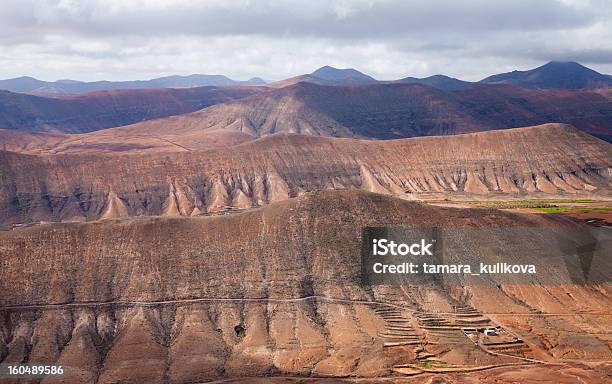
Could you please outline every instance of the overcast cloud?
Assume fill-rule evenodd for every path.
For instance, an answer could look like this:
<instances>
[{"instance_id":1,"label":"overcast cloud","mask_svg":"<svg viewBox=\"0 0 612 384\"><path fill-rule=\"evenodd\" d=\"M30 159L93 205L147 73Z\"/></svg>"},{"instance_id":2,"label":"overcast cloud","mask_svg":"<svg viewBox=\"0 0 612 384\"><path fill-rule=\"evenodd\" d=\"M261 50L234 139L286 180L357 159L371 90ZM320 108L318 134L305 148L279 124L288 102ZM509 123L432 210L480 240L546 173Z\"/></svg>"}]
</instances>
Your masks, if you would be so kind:
<instances>
[{"instance_id":1,"label":"overcast cloud","mask_svg":"<svg viewBox=\"0 0 612 384\"><path fill-rule=\"evenodd\" d=\"M28 75L47 80L66 78L82 80L114 80L145 79L167 75L196 73L221 74L241 80L256 76L276 80L308 72L327 64L338 67L353 67L382 80L413 76L421 77L441 73L468 80L478 80L490 74L517 69L529 69L551 60L578 61L603 73L612 73L612 3L607 0L513 0L505 1L483 0L398 0L283 1L213 0L207 1L165 0L2 0L0 12L0 79Z\"/></svg>"}]
</instances>

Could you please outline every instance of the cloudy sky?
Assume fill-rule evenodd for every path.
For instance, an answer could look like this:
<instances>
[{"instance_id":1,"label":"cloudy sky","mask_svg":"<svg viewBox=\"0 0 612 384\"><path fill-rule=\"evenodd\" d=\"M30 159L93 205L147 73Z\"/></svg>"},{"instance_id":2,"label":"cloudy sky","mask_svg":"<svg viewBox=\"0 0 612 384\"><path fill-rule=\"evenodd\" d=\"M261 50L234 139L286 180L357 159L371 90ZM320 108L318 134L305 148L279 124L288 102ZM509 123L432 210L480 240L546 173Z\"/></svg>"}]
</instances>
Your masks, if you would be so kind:
<instances>
[{"instance_id":1,"label":"cloudy sky","mask_svg":"<svg viewBox=\"0 0 612 384\"><path fill-rule=\"evenodd\" d=\"M382 80L441 73L468 80L478 80L490 74L517 69L529 69L551 60L578 61L601 72L612 73L612 3L608 0L340 0L269 1L239 0L2 0L0 12L0 79L28 75L43 79L114 80L143 79L167 75L196 73L223 74L241 80L256 76L276 80L308 72L327 64L338 67L353 67Z\"/></svg>"}]
</instances>

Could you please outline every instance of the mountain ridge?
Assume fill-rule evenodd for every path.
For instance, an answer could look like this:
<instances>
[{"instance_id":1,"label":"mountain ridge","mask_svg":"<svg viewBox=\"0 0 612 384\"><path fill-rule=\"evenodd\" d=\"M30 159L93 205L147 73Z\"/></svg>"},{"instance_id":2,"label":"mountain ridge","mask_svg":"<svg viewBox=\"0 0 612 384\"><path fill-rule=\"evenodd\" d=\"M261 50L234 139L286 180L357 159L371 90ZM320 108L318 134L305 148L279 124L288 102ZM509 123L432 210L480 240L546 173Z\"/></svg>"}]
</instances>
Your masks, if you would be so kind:
<instances>
[{"instance_id":1,"label":"mountain ridge","mask_svg":"<svg viewBox=\"0 0 612 384\"><path fill-rule=\"evenodd\" d=\"M50 96L61 96L85 93L94 91L114 89L136 89L213 86L250 85L263 85L268 83L257 76L245 81L235 81L223 75L213 75L193 74L184 76L174 75L145 80L111 81L96 81L88 82L72 80L42 81L29 76L0 80L0 89L22 93L29 93ZM530 70L493 74L479 81L484 84L512 84L528 88L549 89L574 89L608 87L612 86L612 75L602 74L576 62L552 61ZM355 86L380 83L418 83L449 91L465 89L476 83L440 74L419 78L410 76L394 80L380 81L353 68L337 68L326 65L312 72L269 83L269 86L278 88L304 81L322 85L350 85Z\"/></svg>"},{"instance_id":2,"label":"mountain ridge","mask_svg":"<svg viewBox=\"0 0 612 384\"><path fill-rule=\"evenodd\" d=\"M188 216L222 211L229 207L248 208L288 199L310 191L334 189L358 189L410 199L441 199L454 196L491 197L610 196L610 177L612 145L567 125L550 124L539 127L510 129L452 136L425 137L386 141L340 139L303 135L275 135L235 146L199 151L94 154L90 152L39 156L0 151L0 216L5 224L56 219L77 220L144 215L175 215Z\"/></svg>"},{"instance_id":3,"label":"mountain ridge","mask_svg":"<svg viewBox=\"0 0 612 384\"><path fill-rule=\"evenodd\" d=\"M427 77L421 78L411 77L407 77L394 81L395 83L414 84L421 84L431 86L431 87L443 90L450 91L462 90L468 88L474 84L471 82L465 81L444 75L438 74Z\"/></svg>"},{"instance_id":4,"label":"mountain ridge","mask_svg":"<svg viewBox=\"0 0 612 384\"><path fill-rule=\"evenodd\" d=\"M188 114L116 128L114 133L127 132L131 135L146 132L158 134L171 131L175 137L202 131L237 131L257 137L280 132L342 137L385 139L437 135L445 135L542 124L552 122L567 123L608 140L612 140L612 89L609 93L589 90L560 91L554 90L530 90L507 85L476 85L461 91L447 92L420 84L378 84L355 87L325 86L304 81L290 86L265 91L242 99L216 105Z\"/></svg>"}]
</instances>

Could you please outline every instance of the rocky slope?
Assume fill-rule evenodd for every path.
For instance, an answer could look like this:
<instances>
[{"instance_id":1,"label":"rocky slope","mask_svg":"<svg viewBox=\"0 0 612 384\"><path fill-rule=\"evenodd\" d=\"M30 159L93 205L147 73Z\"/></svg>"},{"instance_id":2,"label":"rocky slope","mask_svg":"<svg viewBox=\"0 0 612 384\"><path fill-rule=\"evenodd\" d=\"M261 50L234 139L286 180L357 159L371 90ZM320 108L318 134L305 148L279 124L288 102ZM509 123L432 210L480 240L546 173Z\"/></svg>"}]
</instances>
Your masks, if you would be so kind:
<instances>
[{"instance_id":1,"label":"rocky slope","mask_svg":"<svg viewBox=\"0 0 612 384\"><path fill-rule=\"evenodd\" d=\"M191 383L222 377L286 375L382 376L407 363L435 358L450 366L475 366L523 363L522 356L556 362L569 360L594 361L609 360L610 285L544 285L537 275L533 285L491 284L442 283L365 286L359 283L361 236L363 226L393 225L456 228L564 227L577 237L587 227L564 219L480 210L440 208L360 191L324 191L245 212L217 217L108 220L90 223L58 223L0 232L0 362L29 362L68 365L66 383L152 382ZM459 319L495 322L525 341L520 352L491 353L471 342L453 323ZM550 239L536 237L517 240L517 246L525 251L540 247L557 251ZM478 252L483 261L491 260L496 251L471 243L461 253ZM450 324L439 331L432 321ZM601 272L609 271L610 265L599 265ZM521 252L512 255L513 261L519 261Z\"/></svg>"},{"instance_id":2,"label":"rocky slope","mask_svg":"<svg viewBox=\"0 0 612 384\"><path fill-rule=\"evenodd\" d=\"M172 132L175 136L187 134L199 134L203 131L237 131L255 136L262 136L278 133L294 133L325 136L388 139L434 135L446 135L534 125L554 122L571 124L580 129L607 140L612 139L612 94L605 90L530 90L507 85L477 85L461 90L448 92L417 84L384 84L354 87L326 86L303 82L293 85L261 93L244 99L217 105L189 114L136 124L113 132L122 137L139 133L156 134Z\"/></svg>"},{"instance_id":3,"label":"rocky slope","mask_svg":"<svg viewBox=\"0 0 612 384\"><path fill-rule=\"evenodd\" d=\"M216 104L252 95L262 89L258 87L201 87L200 88L170 89L126 90L103 91L65 98L51 98L0 91L0 128L5 129L23 131L68 132L88 132L111 127L124 125L145 120L186 113L201 109Z\"/></svg>"},{"instance_id":4,"label":"rocky slope","mask_svg":"<svg viewBox=\"0 0 612 384\"><path fill-rule=\"evenodd\" d=\"M442 137L431 137L385 141L338 139L299 135L277 135L223 149L125 155L95 155L91 154L39 156L0 152L0 217L3 224L48 220L109 218L131 215L193 215L222 211L229 207L248 208L297 196L307 191L354 188L412 199L459 197L580 196L609 196L612 149L610 144L568 126L551 124L542 126Z\"/></svg>"}]
</instances>

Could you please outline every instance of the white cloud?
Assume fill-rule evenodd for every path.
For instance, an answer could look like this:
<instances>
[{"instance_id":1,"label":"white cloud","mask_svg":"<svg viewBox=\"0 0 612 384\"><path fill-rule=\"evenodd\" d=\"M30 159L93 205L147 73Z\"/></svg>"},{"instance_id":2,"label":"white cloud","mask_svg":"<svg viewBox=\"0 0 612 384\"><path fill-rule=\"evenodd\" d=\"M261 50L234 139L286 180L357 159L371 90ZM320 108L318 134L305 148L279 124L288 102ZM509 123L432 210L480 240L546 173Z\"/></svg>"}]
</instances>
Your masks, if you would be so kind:
<instances>
[{"instance_id":1,"label":"white cloud","mask_svg":"<svg viewBox=\"0 0 612 384\"><path fill-rule=\"evenodd\" d=\"M148 78L167 74L222 73L237 79L261 76L272 80L308 72L325 64L356 68L381 79L441 73L476 81L489 74L516 68L528 68L550 60L577 60L605 72L612 72L612 12L606 0L579 1L573 0L533 0L494 1L486 0L446 1L341 0L332 3L321 0L285 1L91 0L4 0L0 16L0 78L31 75L45 79L72 78L87 80Z\"/></svg>"}]
</instances>

